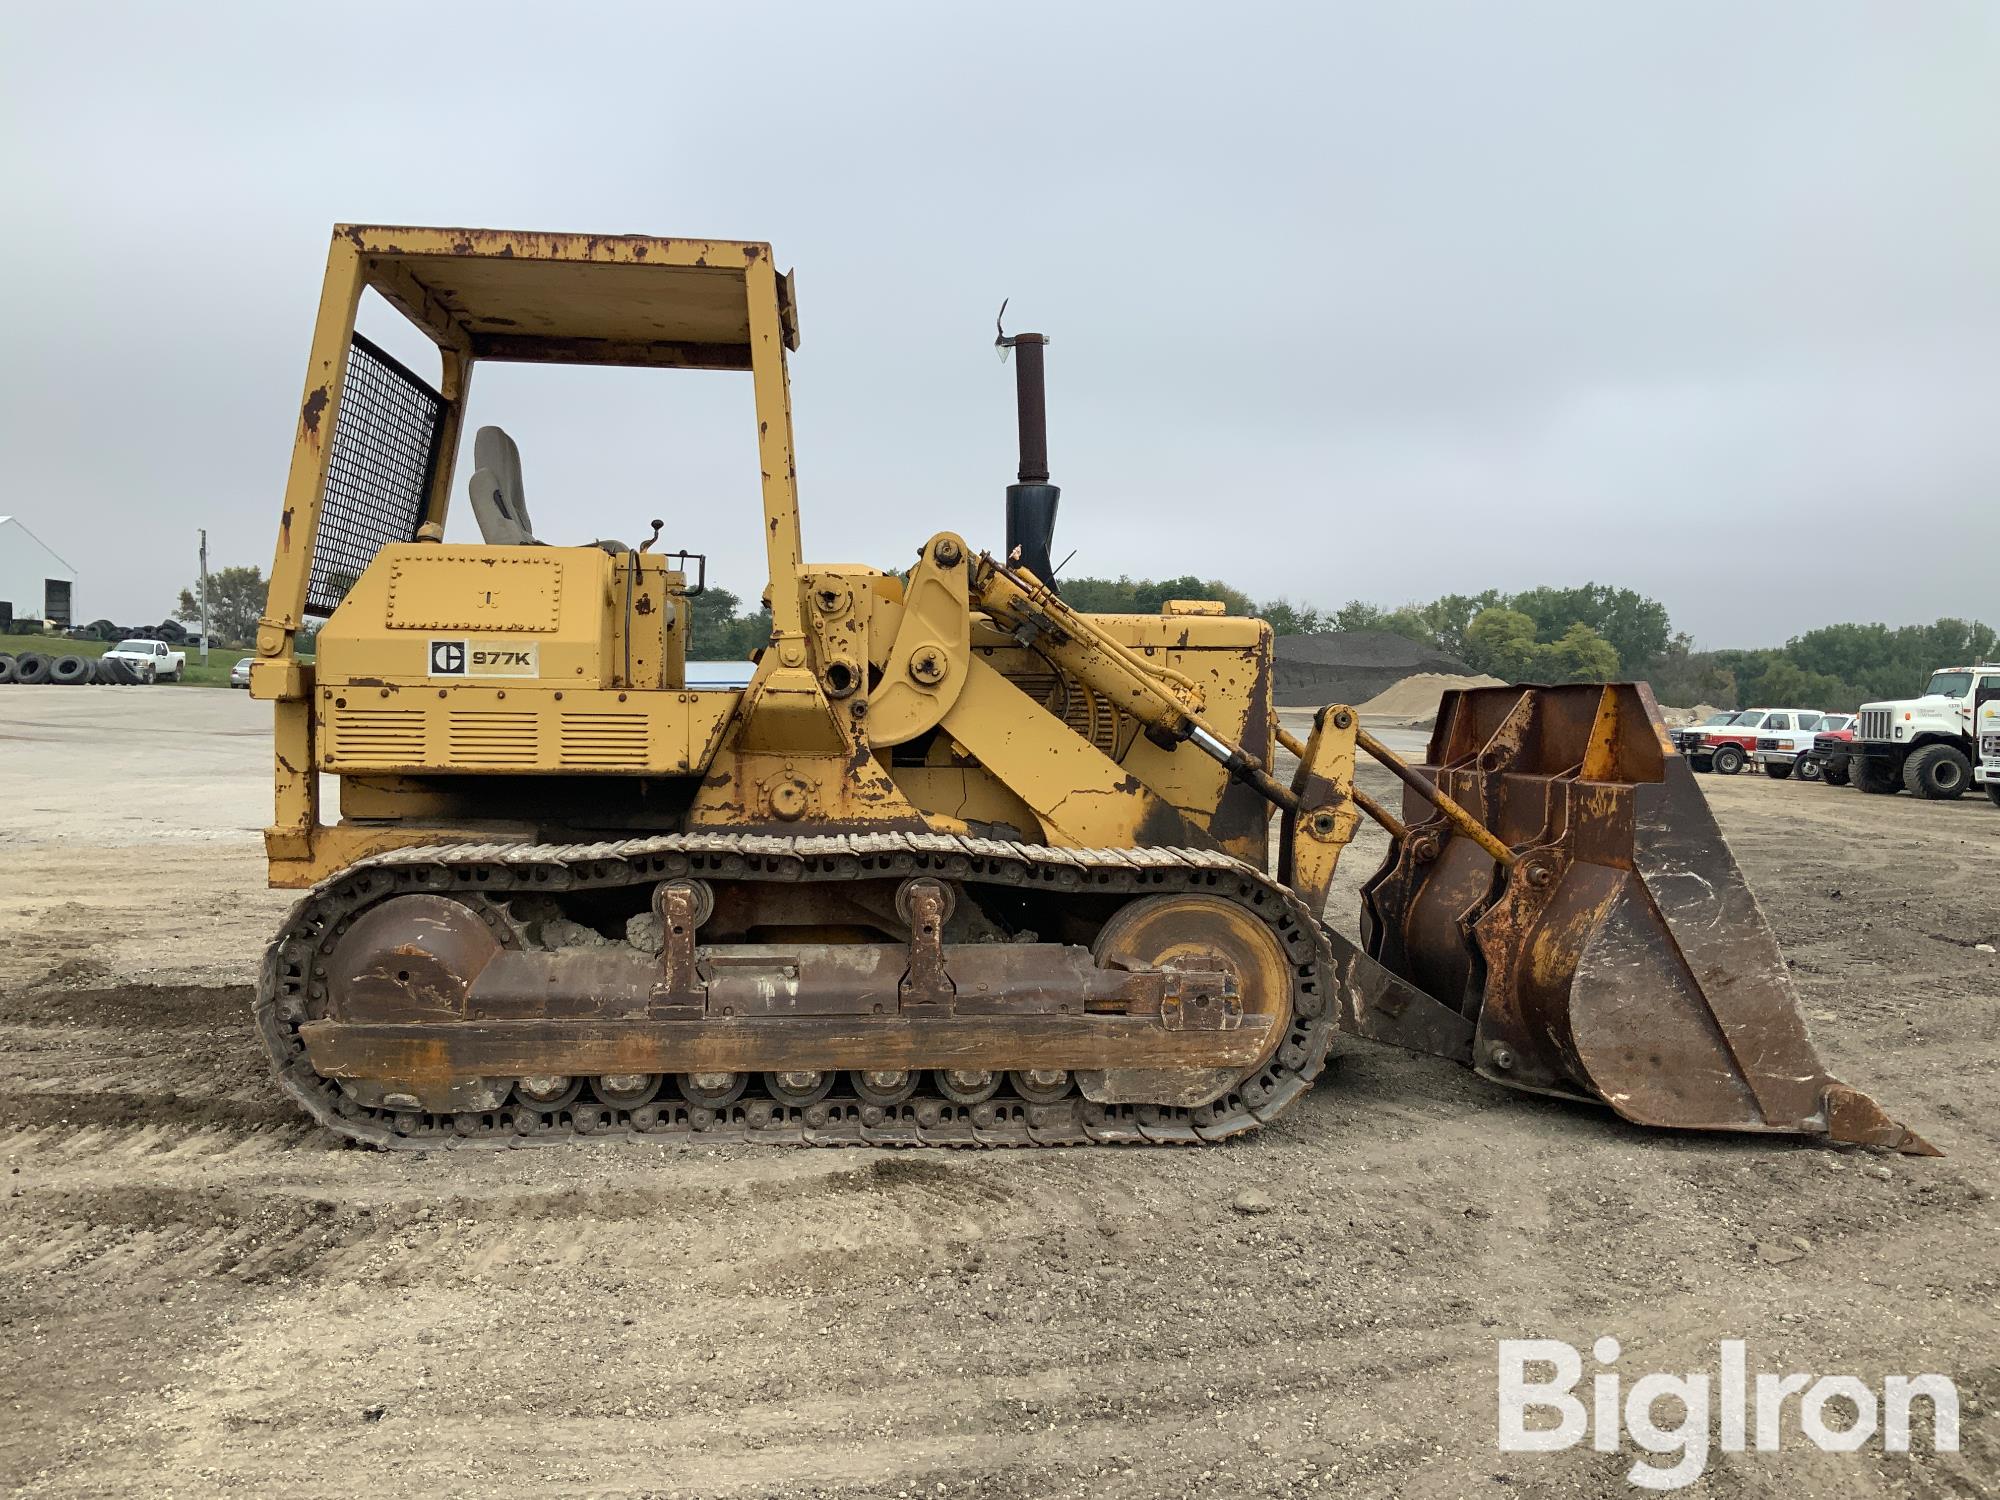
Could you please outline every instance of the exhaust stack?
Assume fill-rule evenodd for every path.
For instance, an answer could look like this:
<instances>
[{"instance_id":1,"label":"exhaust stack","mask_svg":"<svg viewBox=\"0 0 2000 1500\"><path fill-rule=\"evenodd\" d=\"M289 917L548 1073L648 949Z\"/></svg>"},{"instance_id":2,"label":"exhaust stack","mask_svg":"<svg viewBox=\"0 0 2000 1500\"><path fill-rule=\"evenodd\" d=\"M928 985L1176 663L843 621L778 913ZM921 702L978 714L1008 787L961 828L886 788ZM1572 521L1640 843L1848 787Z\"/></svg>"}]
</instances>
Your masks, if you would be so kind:
<instances>
[{"instance_id":1,"label":"exhaust stack","mask_svg":"<svg viewBox=\"0 0 2000 1500\"><path fill-rule=\"evenodd\" d=\"M1060 488L1049 483L1044 356L1048 338L1036 332L1007 336L1002 329L995 340L1004 360L1009 349L1015 353L1019 458L1018 481L1006 489L1006 556L1053 589L1051 552Z\"/></svg>"}]
</instances>

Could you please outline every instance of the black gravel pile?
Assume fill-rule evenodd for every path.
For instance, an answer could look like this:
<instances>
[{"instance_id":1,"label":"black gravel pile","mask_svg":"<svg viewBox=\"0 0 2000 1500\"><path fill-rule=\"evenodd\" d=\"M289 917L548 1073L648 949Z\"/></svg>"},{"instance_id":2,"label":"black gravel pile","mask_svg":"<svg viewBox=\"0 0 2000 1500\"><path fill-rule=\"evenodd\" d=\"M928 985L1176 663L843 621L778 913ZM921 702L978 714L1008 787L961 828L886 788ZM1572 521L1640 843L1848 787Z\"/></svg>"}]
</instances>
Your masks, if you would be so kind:
<instances>
[{"instance_id":1,"label":"black gravel pile","mask_svg":"<svg viewBox=\"0 0 2000 1500\"><path fill-rule=\"evenodd\" d=\"M1438 649L1381 630L1279 636L1275 643L1274 688L1279 707L1316 707L1330 702L1363 703L1406 677L1419 673L1471 675L1471 667Z\"/></svg>"}]
</instances>

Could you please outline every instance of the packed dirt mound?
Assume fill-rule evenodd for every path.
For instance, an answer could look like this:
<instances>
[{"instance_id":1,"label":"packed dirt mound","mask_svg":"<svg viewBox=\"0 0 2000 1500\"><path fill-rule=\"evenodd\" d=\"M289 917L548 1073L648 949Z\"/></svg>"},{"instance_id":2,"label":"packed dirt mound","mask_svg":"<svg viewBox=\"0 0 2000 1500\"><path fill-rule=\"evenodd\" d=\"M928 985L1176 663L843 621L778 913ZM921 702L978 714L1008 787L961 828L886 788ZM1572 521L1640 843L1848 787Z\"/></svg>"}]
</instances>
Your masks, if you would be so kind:
<instances>
[{"instance_id":1,"label":"packed dirt mound","mask_svg":"<svg viewBox=\"0 0 2000 1500\"><path fill-rule=\"evenodd\" d=\"M1361 715L1409 721L1421 717L1424 721L1421 725L1413 723L1411 727L1428 727L1436 712L1442 694L1448 690L1505 685L1501 679L1479 674L1461 675L1437 673L1420 673L1404 678L1357 707Z\"/></svg>"},{"instance_id":2,"label":"packed dirt mound","mask_svg":"<svg viewBox=\"0 0 2000 1500\"><path fill-rule=\"evenodd\" d=\"M1274 691L1279 707L1315 707L1330 703L1362 704L1415 674L1464 675L1470 671L1466 664L1437 649L1382 630L1279 636L1275 643Z\"/></svg>"}]
</instances>

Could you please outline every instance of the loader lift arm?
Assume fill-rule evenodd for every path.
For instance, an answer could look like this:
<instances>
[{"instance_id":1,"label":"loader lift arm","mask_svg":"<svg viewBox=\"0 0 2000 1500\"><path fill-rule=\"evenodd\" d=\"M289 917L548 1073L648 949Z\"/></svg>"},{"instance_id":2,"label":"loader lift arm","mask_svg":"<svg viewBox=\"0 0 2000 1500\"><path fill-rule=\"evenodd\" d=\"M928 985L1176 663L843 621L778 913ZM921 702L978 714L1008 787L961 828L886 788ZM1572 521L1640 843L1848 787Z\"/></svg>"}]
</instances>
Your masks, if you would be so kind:
<instances>
[{"instance_id":1,"label":"loader lift arm","mask_svg":"<svg viewBox=\"0 0 2000 1500\"><path fill-rule=\"evenodd\" d=\"M1290 786L1202 722L1198 697L1121 646L1029 572L982 555L974 569L973 592L980 607L1168 740L1195 745L1281 812L1279 878L1320 912L1339 857L1365 811L1392 836L1391 855L1368 889L1366 954L1329 929L1342 979L1341 1025L1354 1034L1466 1062L1495 1083L1608 1104L1635 1122L1688 1128L1801 1131L1923 1155L1937 1150L1818 1064L1778 947L1642 684L1478 690L1447 695L1432 744L1443 775L1410 766L1360 725L1350 706L1323 707L1306 742L1277 731L1300 763ZM1354 787L1356 750L1367 753L1405 785L1407 824ZM1473 807L1512 812L1514 844L1486 823ZM1542 793L1534 813L1521 815L1523 789Z\"/></svg>"},{"instance_id":2,"label":"loader lift arm","mask_svg":"<svg viewBox=\"0 0 2000 1500\"><path fill-rule=\"evenodd\" d=\"M973 573L979 606L1125 708L1158 736L1195 746L1291 818L1340 819L1340 808L1316 802L1307 807L1310 782L1326 778L1326 767L1343 763L1351 768L1355 747L1365 751L1501 864L1511 867L1516 856L1473 816L1363 728L1345 704L1323 708L1315 733L1330 725L1333 735L1317 750L1278 729L1279 738L1301 762L1301 775L1290 787L1277 781L1265 766L1202 721L1199 704L1167 675L1149 668L1023 567L1002 565L983 553ZM1339 800L1349 801L1397 837L1403 827L1387 810L1352 786L1351 772L1339 781ZM1333 833L1333 826L1314 826L1321 838Z\"/></svg>"}]
</instances>

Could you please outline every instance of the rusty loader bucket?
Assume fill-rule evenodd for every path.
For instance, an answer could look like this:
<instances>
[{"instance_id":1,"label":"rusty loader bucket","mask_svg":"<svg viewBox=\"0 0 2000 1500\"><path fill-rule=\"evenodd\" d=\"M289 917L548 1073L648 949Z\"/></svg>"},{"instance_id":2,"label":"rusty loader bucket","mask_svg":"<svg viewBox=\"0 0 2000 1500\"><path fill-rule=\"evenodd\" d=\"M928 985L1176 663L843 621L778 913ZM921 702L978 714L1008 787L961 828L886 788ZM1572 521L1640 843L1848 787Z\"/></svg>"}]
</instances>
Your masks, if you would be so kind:
<instances>
[{"instance_id":1,"label":"rusty loader bucket","mask_svg":"<svg viewBox=\"0 0 2000 1500\"><path fill-rule=\"evenodd\" d=\"M1804 1026L1785 960L1686 764L1671 746L1649 688L1633 683L1461 690L1445 694L1422 773L1494 833L1514 857L1506 863L1459 831L1414 790L1404 800L1408 829L1364 891L1363 929L1369 957L1469 1022L1471 1065L1486 1078L1515 1088L1605 1103L1637 1124L1685 1129L1792 1132L1935 1155L1927 1143L1824 1070Z\"/></svg>"}]
</instances>

